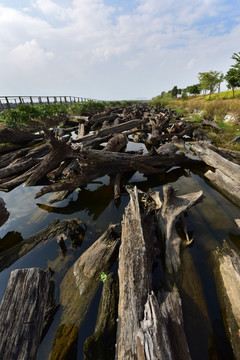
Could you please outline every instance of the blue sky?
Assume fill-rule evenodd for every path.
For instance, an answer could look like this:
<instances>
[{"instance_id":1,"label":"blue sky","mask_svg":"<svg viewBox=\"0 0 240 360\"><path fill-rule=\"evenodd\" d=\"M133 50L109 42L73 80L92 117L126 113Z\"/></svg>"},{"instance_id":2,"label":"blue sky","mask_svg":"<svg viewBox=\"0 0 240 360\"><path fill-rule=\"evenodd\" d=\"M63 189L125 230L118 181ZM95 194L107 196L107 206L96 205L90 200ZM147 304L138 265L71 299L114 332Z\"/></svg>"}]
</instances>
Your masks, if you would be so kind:
<instances>
[{"instance_id":1,"label":"blue sky","mask_svg":"<svg viewBox=\"0 0 240 360\"><path fill-rule=\"evenodd\" d=\"M233 63L232 54L240 51L240 0L183 0L179 2L171 0L114 0L7 0L0 0L0 66L1 70L0 81L0 95L68 95L102 99L123 99L150 98L170 89L175 85L181 88L198 83L198 73L211 70L226 72Z\"/></svg>"}]
</instances>

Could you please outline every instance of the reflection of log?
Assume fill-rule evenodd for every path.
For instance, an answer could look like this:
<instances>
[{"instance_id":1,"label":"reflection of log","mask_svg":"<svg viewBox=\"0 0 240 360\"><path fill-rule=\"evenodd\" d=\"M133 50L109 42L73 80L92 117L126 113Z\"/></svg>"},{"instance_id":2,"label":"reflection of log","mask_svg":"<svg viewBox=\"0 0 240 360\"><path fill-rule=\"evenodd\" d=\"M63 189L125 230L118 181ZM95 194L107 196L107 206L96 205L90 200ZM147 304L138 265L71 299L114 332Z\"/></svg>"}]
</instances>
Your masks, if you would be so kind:
<instances>
[{"instance_id":1,"label":"reflection of log","mask_svg":"<svg viewBox=\"0 0 240 360\"><path fill-rule=\"evenodd\" d=\"M87 312L93 298L100 283L100 277L102 272L107 272L115 260L116 259L120 240L114 230L115 225L110 225L103 235L89 248L85 251L75 263L68 271L63 280L60 286L60 301L63 306L63 311L61 319L61 323L67 326L73 324L79 327ZM61 337L60 333L57 333L53 350L52 360L54 359L58 360L63 348L66 348L66 339Z\"/></svg>"},{"instance_id":2,"label":"reflection of log","mask_svg":"<svg viewBox=\"0 0 240 360\"><path fill-rule=\"evenodd\" d=\"M176 196L175 191L171 186L164 186L163 189L164 200L158 213L159 228L165 240L166 257L165 261L168 273L177 272L180 265L180 246L182 241L180 237L177 232L176 225L180 218L189 208L193 206L199 202L203 200L203 195L202 191L195 193L180 196Z\"/></svg>"},{"instance_id":3,"label":"reflection of log","mask_svg":"<svg viewBox=\"0 0 240 360\"><path fill-rule=\"evenodd\" d=\"M0 254L0 271L11 265L11 264L34 248L38 244L42 241L46 241L48 239L53 237L62 232L67 231L69 223L73 222L78 224L79 227L82 222L78 219L70 219L62 220L60 223L58 219L56 219L46 227L46 228L39 232L25 239L12 248L4 251Z\"/></svg>"},{"instance_id":4,"label":"reflection of log","mask_svg":"<svg viewBox=\"0 0 240 360\"><path fill-rule=\"evenodd\" d=\"M17 270L12 271L10 277L9 282L0 306L0 358L4 360L32 360L36 359L42 333L45 313L49 299L50 279L50 274L36 268Z\"/></svg>"},{"instance_id":5,"label":"reflection of log","mask_svg":"<svg viewBox=\"0 0 240 360\"><path fill-rule=\"evenodd\" d=\"M210 166L215 168L216 170L214 173L210 170L204 175L221 191L234 202L239 203L240 199L240 165L239 165L228 160L217 152L217 148L211 145L202 142L191 145L192 150L197 153L197 154L204 162Z\"/></svg>"},{"instance_id":6,"label":"reflection of log","mask_svg":"<svg viewBox=\"0 0 240 360\"><path fill-rule=\"evenodd\" d=\"M240 256L239 251L232 248L225 241L223 247L224 248L215 250L213 253L215 268L214 270L217 287L219 301L221 306L223 319L224 320L225 328L233 349L234 354L236 359L240 360L239 332L240 326Z\"/></svg>"},{"instance_id":7,"label":"reflection of log","mask_svg":"<svg viewBox=\"0 0 240 360\"><path fill-rule=\"evenodd\" d=\"M2 226L7 220L10 214L7 210L5 206L5 203L3 199L1 197L0 199L0 226Z\"/></svg>"},{"instance_id":8,"label":"reflection of log","mask_svg":"<svg viewBox=\"0 0 240 360\"><path fill-rule=\"evenodd\" d=\"M118 284L115 277L112 272L111 274L107 275L107 279L104 284L99 306L98 311L97 323L96 324L94 334L85 341L84 348L84 360L113 360L115 352L115 343L117 323L116 321L117 317L118 291Z\"/></svg>"}]
</instances>

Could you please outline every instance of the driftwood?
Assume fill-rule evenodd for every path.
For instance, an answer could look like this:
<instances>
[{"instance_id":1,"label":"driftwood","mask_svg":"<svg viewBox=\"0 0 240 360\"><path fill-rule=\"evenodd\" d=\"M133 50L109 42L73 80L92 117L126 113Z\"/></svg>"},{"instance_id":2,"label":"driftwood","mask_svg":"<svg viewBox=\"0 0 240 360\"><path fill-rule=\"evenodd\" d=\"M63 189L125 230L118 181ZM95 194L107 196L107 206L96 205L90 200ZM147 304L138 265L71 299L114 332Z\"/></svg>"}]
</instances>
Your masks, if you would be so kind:
<instances>
[{"instance_id":1,"label":"driftwood","mask_svg":"<svg viewBox=\"0 0 240 360\"><path fill-rule=\"evenodd\" d=\"M201 143L192 144L191 149L207 164L212 167L216 169L214 173L210 170L205 173L205 176L212 182L214 186L222 192L231 200L239 204L240 200L240 165L232 162L222 156L218 153L216 148L203 142L199 142Z\"/></svg>"},{"instance_id":2,"label":"driftwood","mask_svg":"<svg viewBox=\"0 0 240 360\"><path fill-rule=\"evenodd\" d=\"M0 199L0 226L2 226L8 219L10 214L7 210L5 206L5 203L3 199L1 197Z\"/></svg>"},{"instance_id":3,"label":"driftwood","mask_svg":"<svg viewBox=\"0 0 240 360\"><path fill-rule=\"evenodd\" d=\"M222 314L227 335L229 339L236 359L240 359L239 333L240 325L240 255L238 250L231 248L229 244L224 241L222 249L218 249L213 252L214 266L215 264L214 271L217 287L218 296L222 311Z\"/></svg>"},{"instance_id":4,"label":"driftwood","mask_svg":"<svg viewBox=\"0 0 240 360\"><path fill-rule=\"evenodd\" d=\"M191 207L203 200L203 195L202 191L195 193L180 196L176 196L176 191L170 186L163 186L163 202L158 213L158 217L159 227L163 237L165 240L165 264L168 272L170 273L178 271L180 264L180 246L182 242L180 237L177 232L176 225L179 220L184 213Z\"/></svg>"},{"instance_id":5,"label":"driftwood","mask_svg":"<svg viewBox=\"0 0 240 360\"><path fill-rule=\"evenodd\" d=\"M55 237L58 234L65 232L67 232L69 224L74 223L81 228L82 221L78 219L70 219L62 220L60 223L58 219L53 220L46 228L39 232L27 238L15 245L15 246L0 253L0 271L8 267L18 259L27 253L31 250L38 244L42 241L46 241L47 239Z\"/></svg>"},{"instance_id":6,"label":"driftwood","mask_svg":"<svg viewBox=\"0 0 240 360\"><path fill-rule=\"evenodd\" d=\"M41 338L44 326L44 318L46 315L46 310L50 311L49 305L55 307L55 312L56 308L55 300L52 297L53 293L50 289L50 274L37 268L29 268L31 269L15 270L11 272L10 278L0 306L0 334L1 338L0 345L0 358L3 360L33 360L37 358L37 353Z\"/></svg>"},{"instance_id":7,"label":"driftwood","mask_svg":"<svg viewBox=\"0 0 240 360\"><path fill-rule=\"evenodd\" d=\"M15 130L11 128L4 128L4 129L0 131L0 143L5 143L22 144L26 144L32 141L33 140L38 139L43 137L43 135L37 135L33 134L30 132L18 130Z\"/></svg>"},{"instance_id":8,"label":"driftwood","mask_svg":"<svg viewBox=\"0 0 240 360\"><path fill-rule=\"evenodd\" d=\"M136 187L133 190L129 189L130 201L128 205L125 209L122 225L122 235L119 256L119 302L118 313L117 350L116 359L120 360L141 359L149 360L162 359L190 359L188 347L184 331L181 304L177 289L173 285L167 292L161 287L156 297L152 290L152 268L154 259L159 250L156 250L156 240L153 235L153 228L149 227L150 223L154 224L151 220L151 209L157 210L160 205L159 196L156 197L156 202L145 194L139 194ZM139 196L141 199L141 204L139 201Z\"/></svg>"},{"instance_id":9,"label":"driftwood","mask_svg":"<svg viewBox=\"0 0 240 360\"><path fill-rule=\"evenodd\" d=\"M61 353L67 353L68 351L69 344L63 331L63 326L68 332L70 324L75 324L75 326L79 327L85 316L100 283L101 272L107 272L116 259L120 240L114 229L116 225L110 225L103 235L89 248L85 251L75 263L68 271L60 285L60 301L63 307L63 312L61 318L61 326L57 332L53 349L51 359L63 359ZM70 339L73 338L71 334Z\"/></svg>"},{"instance_id":10,"label":"driftwood","mask_svg":"<svg viewBox=\"0 0 240 360\"><path fill-rule=\"evenodd\" d=\"M95 328L94 334L85 341L84 346L84 360L114 360L117 323L116 318L117 320L118 293L118 283L116 278L112 272L111 274L107 275L107 279L104 284L99 306L98 311L97 322Z\"/></svg>"}]
</instances>

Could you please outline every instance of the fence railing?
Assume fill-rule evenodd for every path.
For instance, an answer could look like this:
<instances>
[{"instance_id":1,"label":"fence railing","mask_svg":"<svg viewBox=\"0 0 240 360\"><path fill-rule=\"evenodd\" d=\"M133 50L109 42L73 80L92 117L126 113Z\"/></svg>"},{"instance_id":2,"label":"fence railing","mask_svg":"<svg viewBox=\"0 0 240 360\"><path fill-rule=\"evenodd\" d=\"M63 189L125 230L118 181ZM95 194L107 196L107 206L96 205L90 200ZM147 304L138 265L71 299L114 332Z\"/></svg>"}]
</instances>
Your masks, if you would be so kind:
<instances>
[{"instance_id":1,"label":"fence railing","mask_svg":"<svg viewBox=\"0 0 240 360\"><path fill-rule=\"evenodd\" d=\"M13 109L17 108L20 104L34 105L51 104L63 104L63 103L71 105L76 102L80 103L88 101L88 100L99 101L99 100L92 99L79 97L67 96L0 96L0 111Z\"/></svg>"}]
</instances>

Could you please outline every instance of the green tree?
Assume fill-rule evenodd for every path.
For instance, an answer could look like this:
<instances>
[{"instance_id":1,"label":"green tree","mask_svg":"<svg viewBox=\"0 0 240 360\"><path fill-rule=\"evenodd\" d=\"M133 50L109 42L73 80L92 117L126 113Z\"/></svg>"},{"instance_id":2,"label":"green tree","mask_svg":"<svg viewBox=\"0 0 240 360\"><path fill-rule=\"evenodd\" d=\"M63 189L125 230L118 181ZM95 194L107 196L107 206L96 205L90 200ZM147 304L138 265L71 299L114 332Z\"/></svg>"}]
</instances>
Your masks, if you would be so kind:
<instances>
[{"instance_id":1,"label":"green tree","mask_svg":"<svg viewBox=\"0 0 240 360\"><path fill-rule=\"evenodd\" d=\"M177 97L178 91L177 85L176 87L175 85L171 91L172 97Z\"/></svg>"},{"instance_id":2,"label":"green tree","mask_svg":"<svg viewBox=\"0 0 240 360\"><path fill-rule=\"evenodd\" d=\"M204 90L209 90L210 94L210 98L211 96L211 95L217 88L220 92L220 85L223 80L224 80L224 76L221 72L210 70L212 71L200 73L199 72L198 76L200 84L201 89Z\"/></svg>"},{"instance_id":3,"label":"green tree","mask_svg":"<svg viewBox=\"0 0 240 360\"><path fill-rule=\"evenodd\" d=\"M200 94L201 92L201 88L200 84L197 84L189 86L186 88L188 93L191 94L195 95L195 96Z\"/></svg>"},{"instance_id":4,"label":"green tree","mask_svg":"<svg viewBox=\"0 0 240 360\"><path fill-rule=\"evenodd\" d=\"M236 53L234 53L231 58L235 60L237 63L234 65L232 66L239 67L240 69L240 52Z\"/></svg>"},{"instance_id":5,"label":"green tree","mask_svg":"<svg viewBox=\"0 0 240 360\"><path fill-rule=\"evenodd\" d=\"M225 76L225 80L227 81L227 87L233 91L233 98L234 96L234 90L239 87L240 87L240 67L238 68L233 65L228 71Z\"/></svg>"}]
</instances>

